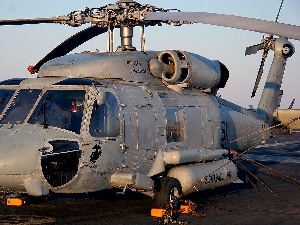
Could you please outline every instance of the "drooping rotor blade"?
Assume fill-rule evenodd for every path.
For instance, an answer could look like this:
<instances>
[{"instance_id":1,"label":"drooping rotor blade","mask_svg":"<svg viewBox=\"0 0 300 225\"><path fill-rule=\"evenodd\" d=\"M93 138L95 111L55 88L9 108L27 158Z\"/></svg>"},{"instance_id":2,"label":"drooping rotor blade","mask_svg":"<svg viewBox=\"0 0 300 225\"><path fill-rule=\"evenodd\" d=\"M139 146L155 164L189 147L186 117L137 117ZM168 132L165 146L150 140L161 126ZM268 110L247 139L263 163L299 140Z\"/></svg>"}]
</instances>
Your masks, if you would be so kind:
<instances>
[{"instance_id":1,"label":"drooping rotor blade","mask_svg":"<svg viewBox=\"0 0 300 225\"><path fill-rule=\"evenodd\" d=\"M293 25L274 22L251 18L229 15L220 14L203 12L155 12L148 15L144 20L162 21L166 21L170 20L177 21L183 21L195 23L199 23L215 25L240 29L253 31L262 33L266 33L292 39L300 40L300 26Z\"/></svg>"},{"instance_id":2,"label":"drooping rotor blade","mask_svg":"<svg viewBox=\"0 0 300 225\"><path fill-rule=\"evenodd\" d=\"M55 48L42 59L34 66L32 66L28 67L29 72L32 73L36 73L44 63L52 59L65 55L70 52L77 47L87 41L103 33L107 32L108 28L104 27L93 26L85 29L77 33L66 40L59 45Z\"/></svg>"},{"instance_id":3,"label":"drooping rotor blade","mask_svg":"<svg viewBox=\"0 0 300 225\"><path fill-rule=\"evenodd\" d=\"M28 19L24 19L6 20L0 20L0 26L7 25L16 25L33 24L48 23L52 23L67 22L69 21L69 17L52 17L50 18L40 18Z\"/></svg>"},{"instance_id":4,"label":"drooping rotor blade","mask_svg":"<svg viewBox=\"0 0 300 225\"><path fill-rule=\"evenodd\" d=\"M257 77L256 78L255 84L252 92L251 98L253 98L255 95L258 88L258 86L260 82L263 72L263 69L266 57L263 57L261 61L260 67L258 73Z\"/></svg>"},{"instance_id":5,"label":"drooping rotor blade","mask_svg":"<svg viewBox=\"0 0 300 225\"><path fill-rule=\"evenodd\" d=\"M249 55L254 54L263 49L264 45L262 43L260 44L254 45L247 47L245 51L245 55Z\"/></svg>"}]
</instances>

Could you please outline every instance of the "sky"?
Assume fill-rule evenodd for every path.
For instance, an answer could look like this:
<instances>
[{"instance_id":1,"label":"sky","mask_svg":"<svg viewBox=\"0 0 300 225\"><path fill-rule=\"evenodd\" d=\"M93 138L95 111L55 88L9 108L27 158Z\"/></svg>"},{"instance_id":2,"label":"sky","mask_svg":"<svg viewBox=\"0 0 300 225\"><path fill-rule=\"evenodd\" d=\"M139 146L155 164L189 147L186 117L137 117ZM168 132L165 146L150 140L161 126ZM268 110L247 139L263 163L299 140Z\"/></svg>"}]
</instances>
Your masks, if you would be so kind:
<instances>
[{"instance_id":1,"label":"sky","mask_svg":"<svg viewBox=\"0 0 300 225\"><path fill-rule=\"evenodd\" d=\"M221 97L246 108L250 105L257 107L263 87L273 56L273 51L269 52L264 69L264 73L255 98L250 98L260 63L262 52L249 56L244 55L245 47L259 43L265 34L247 31L201 24L194 24L177 27L166 25L159 27L146 28L146 42L147 50L164 50L175 49L192 52L213 60L218 60L225 64L230 72L230 77L225 88L220 90ZM27 70L28 65L34 65L49 52L67 38L87 27L88 25L75 28L66 25L50 24L40 24L36 25L8 26L0 26L0 80L19 77L33 77ZM196 11L226 14L274 21L282 0L225 0L142 0L138 3L148 3L160 8L171 9L179 9L183 11ZM88 7L101 7L116 1L97 0L1 0L0 19L34 18L49 17L60 15L66 15L70 12ZM283 93L281 108L287 108L295 97L294 108L300 108L299 86L300 82L300 41L291 40L297 52L288 60L282 85ZM278 22L296 25L300 26L300 0L285 0L279 17ZM77 48L72 52L81 52L85 50L93 51L97 49L107 51L107 35L103 34ZM135 28L133 44L139 49L139 28ZM119 32L115 31L115 48L119 42Z\"/></svg>"}]
</instances>

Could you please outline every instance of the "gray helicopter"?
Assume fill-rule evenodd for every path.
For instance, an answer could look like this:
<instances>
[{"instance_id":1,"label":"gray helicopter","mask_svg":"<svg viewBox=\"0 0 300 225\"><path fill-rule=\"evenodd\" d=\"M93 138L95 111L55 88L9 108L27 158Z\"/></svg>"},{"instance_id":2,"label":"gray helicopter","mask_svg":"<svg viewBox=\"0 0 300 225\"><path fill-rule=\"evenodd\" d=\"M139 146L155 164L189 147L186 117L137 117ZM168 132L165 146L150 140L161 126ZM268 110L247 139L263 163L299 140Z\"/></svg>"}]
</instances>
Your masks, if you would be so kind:
<instances>
[{"instance_id":1,"label":"gray helicopter","mask_svg":"<svg viewBox=\"0 0 300 225\"><path fill-rule=\"evenodd\" d=\"M300 128L299 120L300 114L299 110L278 110L281 84L287 59L295 53L294 46L286 38L300 40L300 27L292 25L228 15L198 12L190 12L170 11L147 4L143 5L133 1L125 0L98 8L87 8L82 11L76 11L64 16L49 18L10 20L0 20L0 25L14 25L48 23L66 24L77 27L90 22L91 26L74 35L55 48L34 66L27 68L33 74L37 73L37 78L11 79L0 82L0 191L9 191L36 196L48 195L50 191L56 193L80 193L93 192L113 188L130 189L155 198L155 207L165 208L172 198L195 192L227 185L237 179L237 167L230 159L232 150L243 152L262 143L271 136L277 125L296 129ZM140 52L132 45L133 27L137 26L146 27L164 24L177 25L200 23L224 26L270 34L260 44L248 47L245 54L253 54L260 50L266 54L271 49L274 53L273 61L257 110L245 109L218 96L218 90L225 87L229 76L229 71L223 63L189 52L178 50L146 51L142 38ZM109 48L107 52L88 52L73 54L67 54L83 43L103 33L108 33ZM120 29L121 45L114 50L113 32L116 27ZM261 75L259 71L252 95L254 97Z\"/></svg>"}]
</instances>

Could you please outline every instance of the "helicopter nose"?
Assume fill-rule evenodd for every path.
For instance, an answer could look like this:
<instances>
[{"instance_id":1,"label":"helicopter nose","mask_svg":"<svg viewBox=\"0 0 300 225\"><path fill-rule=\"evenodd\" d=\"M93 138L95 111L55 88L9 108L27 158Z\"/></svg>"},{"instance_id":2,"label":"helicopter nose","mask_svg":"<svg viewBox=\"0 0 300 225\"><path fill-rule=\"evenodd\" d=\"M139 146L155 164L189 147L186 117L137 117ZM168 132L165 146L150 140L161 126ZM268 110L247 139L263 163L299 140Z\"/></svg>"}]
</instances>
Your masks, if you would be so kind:
<instances>
[{"instance_id":1,"label":"helicopter nose","mask_svg":"<svg viewBox=\"0 0 300 225\"><path fill-rule=\"evenodd\" d=\"M66 184L77 174L78 170L79 160L81 156L81 150L79 150L79 144L74 137L69 137L73 141L65 140L58 140L53 136L62 136L61 132L42 129L38 130L32 127L21 125L10 127L3 125L0 129L0 190L5 191L25 192L30 195L37 196L48 194L50 187L58 187ZM64 136L68 136L65 132Z\"/></svg>"},{"instance_id":2,"label":"helicopter nose","mask_svg":"<svg viewBox=\"0 0 300 225\"><path fill-rule=\"evenodd\" d=\"M39 176L41 175L39 163L40 153L37 148L43 144L43 140L39 138L33 136L33 134L29 132L20 132L20 130L12 128L3 128L3 126L0 130L0 188L3 190L7 190L25 192L35 189L35 190L40 189L40 191L34 191L30 193L33 195L39 195L46 192L41 189L47 186Z\"/></svg>"}]
</instances>

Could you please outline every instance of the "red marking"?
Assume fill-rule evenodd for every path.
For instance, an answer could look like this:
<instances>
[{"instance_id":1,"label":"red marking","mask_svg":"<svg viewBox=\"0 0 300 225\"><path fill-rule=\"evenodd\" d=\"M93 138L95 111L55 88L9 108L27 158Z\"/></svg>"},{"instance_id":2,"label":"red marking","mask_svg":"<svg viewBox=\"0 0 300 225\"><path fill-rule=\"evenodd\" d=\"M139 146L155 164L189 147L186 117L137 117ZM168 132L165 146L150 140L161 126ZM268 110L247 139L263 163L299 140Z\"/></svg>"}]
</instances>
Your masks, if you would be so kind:
<instances>
[{"instance_id":1,"label":"red marking","mask_svg":"<svg viewBox=\"0 0 300 225\"><path fill-rule=\"evenodd\" d=\"M28 66L27 70L32 74L33 74L38 72L38 68L37 70L34 66Z\"/></svg>"},{"instance_id":2,"label":"red marking","mask_svg":"<svg viewBox=\"0 0 300 225\"><path fill-rule=\"evenodd\" d=\"M71 110L71 112L76 113L77 111L77 105L72 105Z\"/></svg>"}]
</instances>

